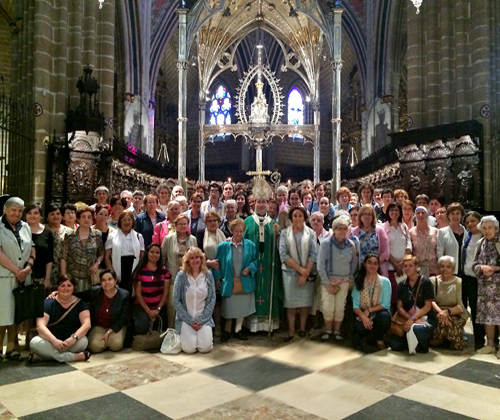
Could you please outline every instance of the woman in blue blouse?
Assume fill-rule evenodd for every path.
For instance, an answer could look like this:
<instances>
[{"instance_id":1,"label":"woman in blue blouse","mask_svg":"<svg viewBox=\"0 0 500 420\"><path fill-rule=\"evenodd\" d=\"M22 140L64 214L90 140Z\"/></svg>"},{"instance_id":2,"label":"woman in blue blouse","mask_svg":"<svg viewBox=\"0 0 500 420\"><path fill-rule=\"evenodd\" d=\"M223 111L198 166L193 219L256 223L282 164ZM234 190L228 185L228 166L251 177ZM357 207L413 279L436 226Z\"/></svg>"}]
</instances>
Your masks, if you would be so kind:
<instances>
[{"instance_id":1,"label":"woman in blue blouse","mask_svg":"<svg viewBox=\"0 0 500 420\"><path fill-rule=\"evenodd\" d=\"M355 279L355 286L352 291L353 305L353 310L356 317L353 324L353 333L354 337L353 344L357 347L361 347L364 351L368 351L375 343L378 350L385 348L383 338L389 329L391 321L390 307L391 303L391 284L388 278L380 276L379 272L379 257L374 254L368 254L365 258L358 274Z\"/></svg>"}]
</instances>

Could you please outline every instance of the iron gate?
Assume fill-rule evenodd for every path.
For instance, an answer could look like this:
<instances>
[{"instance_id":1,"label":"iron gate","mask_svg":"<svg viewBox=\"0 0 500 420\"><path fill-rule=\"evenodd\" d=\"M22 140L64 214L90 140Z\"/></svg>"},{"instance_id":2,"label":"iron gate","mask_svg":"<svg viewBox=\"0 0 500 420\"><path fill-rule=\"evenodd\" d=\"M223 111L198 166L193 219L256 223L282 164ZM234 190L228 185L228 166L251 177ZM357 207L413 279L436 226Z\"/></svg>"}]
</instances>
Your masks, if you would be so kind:
<instances>
[{"instance_id":1,"label":"iron gate","mask_svg":"<svg viewBox=\"0 0 500 420\"><path fill-rule=\"evenodd\" d=\"M28 107L9 97L4 95L0 95L0 193L20 197L27 202L33 200L34 168L34 115Z\"/></svg>"}]
</instances>

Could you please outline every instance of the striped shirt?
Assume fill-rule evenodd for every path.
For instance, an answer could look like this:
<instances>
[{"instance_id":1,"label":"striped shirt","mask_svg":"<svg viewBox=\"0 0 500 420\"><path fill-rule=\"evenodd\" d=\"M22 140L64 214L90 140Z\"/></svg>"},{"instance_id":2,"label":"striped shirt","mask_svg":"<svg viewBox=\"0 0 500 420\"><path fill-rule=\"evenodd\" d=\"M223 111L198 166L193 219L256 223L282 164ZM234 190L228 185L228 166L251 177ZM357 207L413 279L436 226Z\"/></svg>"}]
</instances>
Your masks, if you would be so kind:
<instances>
[{"instance_id":1,"label":"striped shirt","mask_svg":"<svg viewBox=\"0 0 500 420\"><path fill-rule=\"evenodd\" d=\"M142 297L149 308L156 309L161 301L165 285L165 281L170 281L171 276L165 267L161 268L159 275L155 275L157 271L152 271L144 267L139 276L139 280L141 284ZM136 303L138 304L137 298Z\"/></svg>"}]
</instances>

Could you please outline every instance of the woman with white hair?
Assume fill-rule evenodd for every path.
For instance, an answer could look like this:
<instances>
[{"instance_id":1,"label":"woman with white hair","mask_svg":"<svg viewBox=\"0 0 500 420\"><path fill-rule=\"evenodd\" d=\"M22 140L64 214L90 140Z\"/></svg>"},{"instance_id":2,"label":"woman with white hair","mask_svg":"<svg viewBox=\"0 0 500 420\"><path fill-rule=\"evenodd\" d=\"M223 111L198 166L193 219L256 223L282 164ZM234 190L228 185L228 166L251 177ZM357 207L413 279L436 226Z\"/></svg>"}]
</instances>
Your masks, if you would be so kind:
<instances>
[{"instance_id":1,"label":"woman with white hair","mask_svg":"<svg viewBox=\"0 0 500 420\"><path fill-rule=\"evenodd\" d=\"M20 360L21 356L17 347L16 339L15 310L15 301L12 291L18 287L18 283L29 283L31 279L31 272L36 258L36 254L29 225L21 220L24 208L24 201L17 197L11 197L5 202L3 215L0 220L0 347L0 361L4 360L2 352L5 332L7 330L7 338L6 359L11 360Z\"/></svg>"},{"instance_id":2,"label":"woman with white hair","mask_svg":"<svg viewBox=\"0 0 500 420\"><path fill-rule=\"evenodd\" d=\"M325 322L325 332L321 338L325 341L329 340L332 334L336 340L341 341L343 338L341 334L341 328L344 317L345 304L349 289L350 282L354 281L354 274L357 270L358 262L357 250L355 244L347 237L349 222L347 218L343 217L338 217L333 221L332 226L333 234L329 237L320 242L317 265L321 280L321 306L323 315ZM313 212L313 216L317 214Z\"/></svg>"},{"instance_id":3,"label":"woman with white hair","mask_svg":"<svg viewBox=\"0 0 500 420\"><path fill-rule=\"evenodd\" d=\"M495 336L495 329L500 327L500 268L499 264L500 250L500 245L498 236L499 226L498 220L493 216L485 216L481 219L480 228L485 236L479 240L477 246L475 259L472 267L477 276L478 287L477 310L476 322L480 324L484 324L487 338L487 345L477 351L481 354L487 354L495 352L494 340ZM500 360L500 350L496 355Z\"/></svg>"},{"instance_id":4,"label":"woman with white hair","mask_svg":"<svg viewBox=\"0 0 500 420\"><path fill-rule=\"evenodd\" d=\"M439 258L438 263L440 271L440 275L430 278L434 288L435 294L435 299L432 303L433 308L437 314L437 324L435 329L432 333L430 341L430 346L440 346L447 340L455 350L460 350L464 349L465 345L463 338L465 324L469 316L462 302L462 280L453 273L456 271L456 261L454 257L445 255Z\"/></svg>"}]
</instances>

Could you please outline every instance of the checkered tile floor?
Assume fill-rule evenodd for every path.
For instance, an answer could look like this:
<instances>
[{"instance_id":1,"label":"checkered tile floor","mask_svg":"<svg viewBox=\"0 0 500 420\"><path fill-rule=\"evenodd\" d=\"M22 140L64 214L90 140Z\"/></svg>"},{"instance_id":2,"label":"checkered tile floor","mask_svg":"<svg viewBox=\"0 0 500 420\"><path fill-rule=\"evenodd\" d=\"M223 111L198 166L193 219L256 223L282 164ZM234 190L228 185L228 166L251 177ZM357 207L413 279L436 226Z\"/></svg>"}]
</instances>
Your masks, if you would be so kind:
<instances>
[{"instance_id":1,"label":"checkered tile floor","mask_svg":"<svg viewBox=\"0 0 500 420\"><path fill-rule=\"evenodd\" d=\"M126 350L115 354L108 352L94 356L87 362L60 365L46 362L32 365L5 361L0 364L0 420L13 419L201 419L218 420L223 418L264 420L269 419L364 419L368 420L412 418L439 419L500 419L500 362L492 355L476 355L470 352L457 353L445 350L431 350L430 354L410 356L385 350L371 355L363 355L349 348L333 343L321 343L305 339L282 344L280 336L272 338L257 336L246 342L232 340L224 345L217 344L211 354L179 355L171 356L143 353Z\"/></svg>"}]
</instances>

